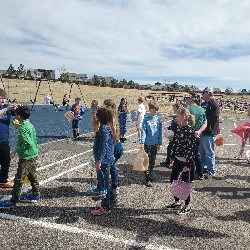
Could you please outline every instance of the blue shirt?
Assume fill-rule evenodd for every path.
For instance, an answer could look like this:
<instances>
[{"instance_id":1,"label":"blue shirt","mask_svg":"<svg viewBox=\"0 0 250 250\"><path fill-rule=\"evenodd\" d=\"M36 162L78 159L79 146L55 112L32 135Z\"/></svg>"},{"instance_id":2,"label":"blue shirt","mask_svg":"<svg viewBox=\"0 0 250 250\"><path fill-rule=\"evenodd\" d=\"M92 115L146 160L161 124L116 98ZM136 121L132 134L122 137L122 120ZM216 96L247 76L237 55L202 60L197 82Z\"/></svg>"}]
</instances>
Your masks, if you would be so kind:
<instances>
[{"instance_id":1,"label":"blue shirt","mask_svg":"<svg viewBox=\"0 0 250 250\"><path fill-rule=\"evenodd\" d=\"M12 111L7 111L7 112L1 115L0 116L0 142L9 142L10 137L9 136L9 128L11 117L11 115L15 115L15 110L10 110ZM0 106L0 110L7 108L10 105L8 104L4 104Z\"/></svg>"},{"instance_id":2,"label":"blue shirt","mask_svg":"<svg viewBox=\"0 0 250 250\"><path fill-rule=\"evenodd\" d=\"M94 143L93 152L95 163L109 164L113 164L115 161L114 152L114 148L113 137L110 129L108 125L101 125L96 135Z\"/></svg>"},{"instance_id":3,"label":"blue shirt","mask_svg":"<svg viewBox=\"0 0 250 250\"><path fill-rule=\"evenodd\" d=\"M162 124L161 120L158 116L150 117L150 115L148 115L144 117L144 118L142 126L141 139L141 144L152 145L161 145L162 143Z\"/></svg>"}]
</instances>

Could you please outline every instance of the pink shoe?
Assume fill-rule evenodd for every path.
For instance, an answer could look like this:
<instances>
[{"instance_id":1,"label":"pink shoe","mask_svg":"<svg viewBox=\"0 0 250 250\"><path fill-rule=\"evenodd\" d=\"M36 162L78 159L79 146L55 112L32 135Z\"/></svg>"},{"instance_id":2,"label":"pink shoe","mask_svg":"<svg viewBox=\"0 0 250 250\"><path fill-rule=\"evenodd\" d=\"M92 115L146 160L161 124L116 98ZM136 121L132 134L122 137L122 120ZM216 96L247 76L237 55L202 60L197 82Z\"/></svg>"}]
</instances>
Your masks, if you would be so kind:
<instances>
[{"instance_id":1,"label":"pink shoe","mask_svg":"<svg viewBox=\"0 0 250 250\"><path fill-rule=\"evenodd\" d=\"M99 215L108 214L112 211L111 210L103 207L101 206L99 207L98 207L95 209L91 211L91 214L95 216Z\"/></svg>"}]
</instances>

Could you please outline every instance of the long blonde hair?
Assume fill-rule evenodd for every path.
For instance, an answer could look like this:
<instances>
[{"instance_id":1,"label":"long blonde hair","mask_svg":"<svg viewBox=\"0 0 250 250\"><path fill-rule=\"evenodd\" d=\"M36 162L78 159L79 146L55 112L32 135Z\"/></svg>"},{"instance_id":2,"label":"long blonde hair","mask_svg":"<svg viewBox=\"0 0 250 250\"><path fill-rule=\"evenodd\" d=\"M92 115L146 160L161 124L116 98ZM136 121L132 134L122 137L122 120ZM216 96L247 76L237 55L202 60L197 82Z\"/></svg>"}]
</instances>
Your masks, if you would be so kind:
<instances>
[{"instance_id":1,"label":"long blonde hair","mask_svg":"<svg viewBox=\"0 0 250 250\"><path fill-rule=\"evenodd\" d=\"M177 111L177 113L181 115L181 116L185 116L186 117L185 121L189 124L187 125L194 126L195 124L195 119L194 115L191 115L189 110L185 108L179 108Z\"/></svg>"},{"instance_id":2,"label":"long blonde hair","mask_svg":"<svg viewBox=\"0 0 250 250\"><path fill-rule=\"evenodd\" d=\"M115 144L117 140L118 142L120 138L119 128L119 125L117 116L117 112L116 105L113 99L105 99L103 105L111 109L113 114L113 121L110 125L111 130L112 132L114 142Z\"/></svg>"}]
</instances>

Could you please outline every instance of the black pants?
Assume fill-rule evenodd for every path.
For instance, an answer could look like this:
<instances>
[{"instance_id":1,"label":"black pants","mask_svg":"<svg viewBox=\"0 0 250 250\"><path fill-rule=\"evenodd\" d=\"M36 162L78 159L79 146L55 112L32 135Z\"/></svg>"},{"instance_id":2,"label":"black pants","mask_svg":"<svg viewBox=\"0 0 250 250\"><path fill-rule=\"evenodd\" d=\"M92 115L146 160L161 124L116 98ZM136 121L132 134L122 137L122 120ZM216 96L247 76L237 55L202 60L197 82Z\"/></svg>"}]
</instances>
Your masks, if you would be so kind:
<instances>
[{"instance_id":1,"label":"black pants","mask_svg":"<svg viewBox=\"0 0 250 250\"><path fill-rule=\"evenodd\" d=\"M194 180L195 172L196 169L196 173L200 176L204 175L203 174L203 168L201 158L199 151L200 139L196 139L196 144L194 158L195 169L194 167L191 171L191 180Z\"/></svg>"},{"instance_id":2,"label":"black pants","mask_svg":"<svg viewBox=\"0 0 250 250\"><path fill-rule=\"evenodd\" d=\"M157 152L157 145L146 145L145 143L144 148L144 149L147 154L149 158L149 166L148 171L145 172L145 177L146 181L151 181L153 180L153 176L152 175L155 164Z\"/></svg>"},{"instance_id":3,"label":"black pants","mask_svg":"<svg viewBox=\"0 0 250 250\"><path fill-rule=\"evenodd\" d=\"M0 176L0 183L7 183L8 181L8 176L10 164L11 159L10 156L10 149L9 142L0 142L0 163L1 167Z\"/></svg>"},{"instance_id":4,"label":"black pants","mask_svg":"<svg viewBox=\"0 0 250 250\"><path fill-rule=\"evenodd\" d=\"M177 180L184 167L186 166L186 163L178 160L175 157L172 169L171 177L170 181L172 184L173 180ZM183 172L181 175L181 179L185 182L190 182L190 173L188 172ZM190 202L190 194L185 201L185 205L188 206ZM180 200L179 198L175 197L174 198L176 202ZM192 165L191 170L195 168Z\"/></svg>"},{"instance_id":5,"label":"black pants","mask_svg":"<svg viewBox=\"0 0 250 250\"><path fill-rule=\"evenodd\" d=\"M166 164L170 164L170 162L171 158L170 160L171 153L173 146L173 140L170 140L167 148L167 153Z\"/></svg>"}]
</instances>

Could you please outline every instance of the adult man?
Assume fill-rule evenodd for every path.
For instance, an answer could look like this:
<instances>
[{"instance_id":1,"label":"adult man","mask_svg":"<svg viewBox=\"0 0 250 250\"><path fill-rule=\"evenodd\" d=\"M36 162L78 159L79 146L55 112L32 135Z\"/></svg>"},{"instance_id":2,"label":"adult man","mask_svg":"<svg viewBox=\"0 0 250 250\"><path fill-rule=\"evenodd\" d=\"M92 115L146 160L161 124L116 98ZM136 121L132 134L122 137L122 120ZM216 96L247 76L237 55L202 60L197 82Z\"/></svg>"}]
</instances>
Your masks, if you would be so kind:
<instances>
[{"instance_id":1,"label":"adult man","mask_svg":"<svg viewBox=\"0 0 250 250\"><path fill-rule=\"evenodd\" d=\"M200 140L201 133L206 129L207 125L207 121L204 109L201 107L197 105L197 101L199 101L199 96L194 93L190 93L186 96L185 97L185 101L187 105L187 108L190 112L190 114L194 115L195 119L195 124L194 129L195 127L196 141L196 149L194 161L195 163L196 171L199 176L200 180L204 179L203 174L203 170L201 157L199 152ZM194 169L192 169L191 172L191 182L194 178Z\"/></svg>"},{"instance_id":2,"label":"adult man","mask_svg":"<svg viewBox=\"0 0 250 250\"><path fill-rule=\"evenodd\" d=\"M202 133L200 141L200 151L203 168L206 175L206 177L214 175L216 171L215 168L215 159L214 144L216 135L219 134L219 119L220 109L219 105L215 99L213 95L213 88L207 87L202 92L203 99L207 104L206 110L207 126L205 130Z\"/></svg>"}]
</instances>

